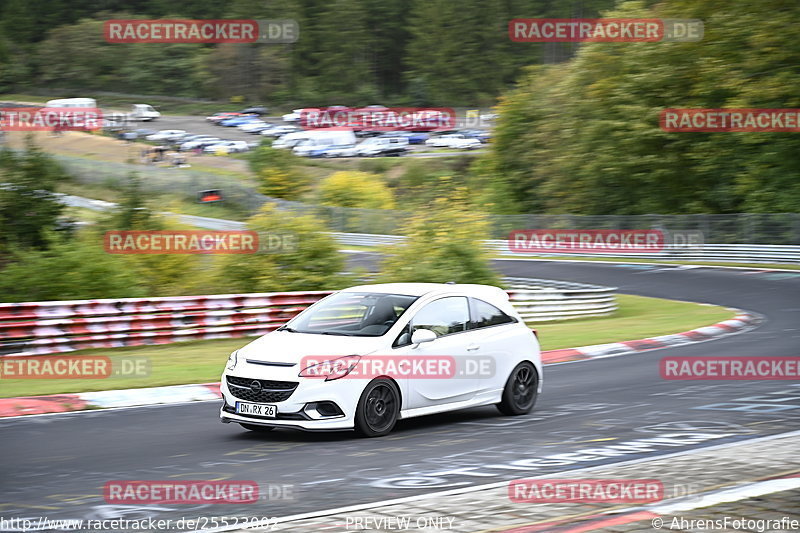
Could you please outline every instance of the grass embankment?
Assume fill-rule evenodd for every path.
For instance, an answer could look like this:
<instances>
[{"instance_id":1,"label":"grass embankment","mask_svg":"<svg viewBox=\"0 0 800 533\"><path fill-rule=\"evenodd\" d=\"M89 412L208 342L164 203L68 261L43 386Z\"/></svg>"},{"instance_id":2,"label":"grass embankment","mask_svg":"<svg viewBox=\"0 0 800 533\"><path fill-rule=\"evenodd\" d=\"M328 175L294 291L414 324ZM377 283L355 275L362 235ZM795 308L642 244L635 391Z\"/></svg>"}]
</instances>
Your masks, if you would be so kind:
<instances>
[{"instance_id":1,"label":"grass embankment","mask_svg":"<svg viewBox=\"0 0 800 533\"><path fill-rule=\"evenodd\" d=\"M240 339L191 342L159 346L120 348L74 352L70 355L109 356L113 359L138 357L147 358L150 363L150 374L145 377L133 377L113 376L105 379L77 380L30 379L22 380L0 379L0 397L24 396L210 382L218 380L229 353L253 339ZM543 350L547 350L635 339L680 332L715 323L733 316L731 311L722 307L618 294L619 310L612 316L532 325L538 330Z\"/></svg>"}]
</instances>

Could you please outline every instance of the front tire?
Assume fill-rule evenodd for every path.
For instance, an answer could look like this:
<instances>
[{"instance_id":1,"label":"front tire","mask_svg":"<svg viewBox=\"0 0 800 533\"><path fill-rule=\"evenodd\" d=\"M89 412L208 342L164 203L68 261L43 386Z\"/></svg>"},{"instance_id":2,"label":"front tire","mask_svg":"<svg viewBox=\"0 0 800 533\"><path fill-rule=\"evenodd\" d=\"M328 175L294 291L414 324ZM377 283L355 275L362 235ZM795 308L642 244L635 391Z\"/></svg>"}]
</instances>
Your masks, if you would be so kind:
<instances>
[{"instance_id":1,"label":"front tire","mask_svg":"<svg viewBox=\"0 0 800 533\"><path fill-rule=\"evenodd\" d=\"M275 428L268 426L264 426L244 423L240 423L240 426L250 431L257 432L268 432L273 430Z\"/></svg>"},{"instance_id":2,"label":"front tire","mask_svg":"<svg viewBox=\"0 0 800 533\"><path fill-rule=\"evenodd\" d=\"M355 417L355 429L362 437L376 437L383 436L391 432L395 425L400 411L400 397L399 392L394 382L386 378L377 378L369 383L363 392L358 402Z\"/></svg>"},{"instance_id":3,"label":"front tire","mask_svg":"<svg viewBox=\"0 0 800 533\"><path fill-rule=\"evenodd\" d=\"M535 404L538 396L539 377L533 364L527 361L523 361L514 368L507 381L502 396L502 400L497 406L498 410L504 415L515 416L529 413Z\"/></svg>"}]
</instances>

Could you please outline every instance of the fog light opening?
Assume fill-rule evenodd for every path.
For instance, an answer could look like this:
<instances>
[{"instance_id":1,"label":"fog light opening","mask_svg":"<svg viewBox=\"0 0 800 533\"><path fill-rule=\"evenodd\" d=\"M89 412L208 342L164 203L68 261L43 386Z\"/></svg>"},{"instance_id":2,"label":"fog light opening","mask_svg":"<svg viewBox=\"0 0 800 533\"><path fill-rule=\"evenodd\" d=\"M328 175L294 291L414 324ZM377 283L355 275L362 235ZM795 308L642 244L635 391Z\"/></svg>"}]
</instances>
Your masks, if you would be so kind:
<instances>
[{"instance_id":1,"label":"fog light opening","mask_svg":"<svg viewBox=\"0 0 800 533\"><path fill-rule=\"evenodd\" d=\"M322 402L313 402L309 403L305 406L304 411L308 416L314 419L331 418L344 416L344 414L340 407L335 402L329 401L324 401Z\"/></svg>"}]
</instances>

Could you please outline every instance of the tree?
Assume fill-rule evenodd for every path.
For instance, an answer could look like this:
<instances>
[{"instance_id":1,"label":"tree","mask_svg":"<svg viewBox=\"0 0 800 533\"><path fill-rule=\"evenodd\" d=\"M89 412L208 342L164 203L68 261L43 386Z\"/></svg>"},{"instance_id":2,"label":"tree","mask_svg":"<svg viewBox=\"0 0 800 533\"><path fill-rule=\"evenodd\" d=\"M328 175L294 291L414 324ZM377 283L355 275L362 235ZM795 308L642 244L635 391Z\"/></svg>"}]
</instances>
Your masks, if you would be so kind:
<instances>
[{"instance_id":1,"label":"tree","mask_svg":"<svg viewBox=\"0 0 800 533\"><path fill-rule=\"evenodd\" d=\"M71 241L56 242L47 250L30 250L17 252L12 263L0 272L0 301L10 302L107 298L139 297L148 296L140 284L137 274L129 268L125 257L105 253L101 241L92 234L85 234Z\"/></svg>"},{"instance_id":2,"label":"tree","mask_svg":"<svg viewBox=\"0 0 800 533\"><path fill-rule=\"evenodd\" d=\"M794 66L800 56L800 44L781 29L800 17L800 4L783 0L767 0L756 13L745 0L727 1L676 0L649 8L643 2L626 2L607 16L631 18L696 18L706 21L703 42L615 43L585 43L571 63L529 70L499 105L501 116L492 145L492 163L525 211L596 214L681 213L726 213L746 211L800 211L800 164L795 154L800 153L800 137L789 133L666 133L659 128L659 113L666 108L795 108L800 106L800 74ZM761 14L772 13L766 21Z\"/></svg>"},{"instance_id":3,"label":"tree","mask_svg":"<svg viewBox=\"0 0 800 533\"><path fill-rule=\"evenodd\" d=\"M298 216L281 210L271 204L265 204L259 212L247 221L247 229L258 232L260 246L265 249L255 255L245 254L230 255L222 258L215 285L218 292L274 292L335 289L345 286L347 278L341 274L345 266L343 255L339 252L337 243L320 222L309 216Z\"/></svg>"},{"instance_id":4,"label":"tree","mask_svg":"<svg viewBox=\"0 0 800 533\"><path fill-rule=\"evenodd\" d=\"M353 171L340 171L332 174L323 179L319 186L319 198L322 205L357 208L384 209L394 209L394 201L392 193L381 177L375 174Z\"/></svg>"},{"instance_id":5,"label":"tree","mask_svg":"<svg viewBox=\"0 0 800 533\"><path fill-rule=\"evenodd\" d=\"M421 210L408 222L407 241L393 248L381 265L380 282L445 282L474 283L499 285L499 278L489 265L489 256L482 243L489 235L488 223L485 217L473 209L465 200L464 190L452 198L437 198L427 209Z\"/></svg>"},{"instance_id":6,"label":"tree","mask_svg":"<svg viewBox=\"0 0 800 533\"><path fill-rule=\"evenodd\" d=\"M296 200L307 190L310 182L309 178L302 171L297 168L297 158L290 151L273 148L267 144L261 144L249 157L250 168L256 175L261 183L258 191L268 196L290 200Z\"/></svg>"},{"instance_id":7,"label":"tree","mask_svg":"<svg viewBox=\"0 0 800 533\"><path fill-rule=\"evenodd\" d=\"M141 187L141 180L137 173L131 173L124 188L122 200L112 212L110 224L114 229L121 230L148 229L160 229L160 225L153 217L152 213L145 203L145 199Z\"/></svg>"},{"instance_id":8,"label":"tree","mask_svg":"<svg viewBox=\"0 0 800 533\"><path fill-rule=\"evenodd\" d=\"M64 208L55 193L56 183L69 178L60 166L33 144L29 137L25 151L18 155L6 149L0 151L0 249L14 247L25 249L32 248L43 249L47 247L51 236L50 230L57 229L59 217Z\"/></svg>"},{"instance_id":9,"label":"tree","mask_svg":"<svg viewBox=\"0 0 800 533\"><path fill-rule=\"evenodd\" d=\"M323 96L340 104L356 105L377 96L375 78L371 69L371 47L372 41L366 27L365 9L360 0L332 0L325 3L319 18L316 22L317 46L311 54L313 61L313 78Z\"/></svg>"}]
</instances>

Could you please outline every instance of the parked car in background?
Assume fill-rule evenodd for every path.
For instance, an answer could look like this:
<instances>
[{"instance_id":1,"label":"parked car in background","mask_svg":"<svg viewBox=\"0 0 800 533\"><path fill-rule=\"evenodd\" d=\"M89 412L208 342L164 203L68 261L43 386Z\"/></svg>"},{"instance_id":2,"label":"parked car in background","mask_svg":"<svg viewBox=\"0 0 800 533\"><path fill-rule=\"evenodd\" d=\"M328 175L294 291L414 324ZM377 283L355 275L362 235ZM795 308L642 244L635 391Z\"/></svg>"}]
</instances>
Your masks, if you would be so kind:
<instances>
[{"instance_id":1,"label":"parked car in background","mask_svg":"<svg viewBox=\"0 0 800 533\"><path fill-rule=\"evenodd\" d=\"M322 109L310 108L302 109L299 117L298 124L305 128L350 127L349 120L352 116L352 109L346 106L334 105Z\"/></svg>"},{"instance_id":2,"label":"parked car in background","mask_svg":"<svg viewBox=\"0 0 800 533\"><path fill-rule=\"evenodd\" d=\"M296 126L290 125L282 125L280 126L275 126L271 128L261 131L261 135L272 137L280 137L287 134L299 132L303 131L302 129Z\"/></svg>"},{"instance_id":3,"label":"parked car in background","mask_svg":"<svg viewBox=\"0 0 800 533\"><path fill-rule=\"evenodd\" d=\"M300 118L300 114L304 109L296 109L289 113L285 114L281 117L284 122L297 122Z\"/></svg>"},{"instance_id":4,"label":"parked car in background","mask_svg":"<svg viewBox=\"0 0 800 533\"><path fill-rule=\"evenodd\" d=\"M388 132L380 135L382 137L390 137L395 136L400 137L404 137L408 140L409 144L423 144L426 140L430 138L430 134L423 132Z\"/></svg>"},{"instance_id":5,"label":"parked car in background","mask_svg":"<svg viewBox=\"0 0 800 533\"><path fill-rule=\"evenodd\" d=\"M458 132L464 135L468 138L472 138L477 139L482 143L487 143L491 137L490 133L488 131L479 129L465 129Z\"/></svg>"},{"instance_id":6,"label":"parked car in background","mask_svg":"<svg viewBox=\"0 0 800 533\"><path fill-rule=\"evenodd\" d=\"M255 120L238 126L238 129L246 133L257 134L264 130L272 127L272 125L260 120Z\"/></svg>"},{"instance_id":7,"label":"parked car in background","mask_svg":"<svg viewBox=\"0 0 800 533\"><path fill-rule=\"evenodd\" d=\"M187 132L183 130L161 130L154 134L148 135L145 139L149 141L171 141L178 140L187 135Z\"/></svg>"},{"instance_id":8,"label":"parked car in background","mask_svg":"<svg viewBox=\"0 0 800 533\"><path fill-rule=\"evenodd\" d=\"M398 156L402 155L406 152L409 143L407 138L398 136L388 137L379 136L367 139L360 143L357 148L357 155L367 157L390 156Z\"/></svg>"},{"instance_id":9,"label":"parked car in background","mask_svg":"<svg viewBox=\"0 0 800 533\"><path fill-rule=\"evenodd\" d=\"M311 113L320 113L322 109L316 108L299 108L301 109L296 109L291 113L283 115L282 118L285 122L300 123L302 122L304 115Z\"/></svg>"},{"instance_id":10,"label":"parked car in background","mask_svg":"<svg viewBox=\"0 0 800 533\"><path fill-rule=\"evenodd\" d=\"M187 151L204 148L209 145L220 142L223 142L223 140L216 137L210 136L198 136L198 137L181 143L180 148L181 151Z\"/></svg>"},{"instance_id":11,"label":"parked car in background","mask_svg":"<svg viewBox=\"0 0 800 533\"><path fill-rule=\"evenodd\" d=\"M297 155L305 157L314 158L324 157L326 152L331 147L327 146L312 146L305 149L301 153L295 152L296 156ZM295 151L300 145L294 149Z\"/></svg>"},{"instance_id":12,"label":"parked car in background","mask_svg":"<svg viewBox=\"0 0 800 533\"><path fill-rule=\"evenodd\" d=\"M435 136L430 138L424 144L427 146L434 147L460 149L468 149L466 150L477 148L481 145L481 141L473 138L469 138L465 135L460 133Z\"/></svg>"},{"instance_id":13,"label":"parked car in background","mask_svg":"<svg viewBox=\"0 0 800 533\"><path fill-rule=\"evenodd\" d=\"M243 114L252 114L260 116L268 115L268 108L263 106L252 106L245 109L240 112Z\"/></svg>"},{"instance_id":14,"label":"parked car in background","mask_svg":"<svg viewBox=\"0 0 800 533\"><path fill-rule=\"evenodd\" d=\"M321 156L328 158L351 157L357 157L358 145L354 144L346 144L342 145L334 145L327 148L322 152Z\"/></svg>"},{"instance_id":15,"label":"parked car in background","mask_svg":"<svg viewBox=\"0 0 800 533\"><path fill-rule=\"evenodd\" d=\"M236 117L241 116L241 113L235 112L219 112L205 118L206 121L216 124L218 124L220 121Z\"/></svg>"},{"instance_id":16,"label":"parked car in background","mask_svg":"<svg viewBox=\"0 0 800 533\"><path fill-rule=\"evenodd\" d=\"M288 133L281 136L272 143L272 148L285 149L292 149L300 143L308 138L305 131L297 131Z\"/></svg>"},{"instance_id":17,"label":"parked car in background","mask_svg":"<svg viewBox=\"0 0 800 533\"><path fill-rule=\"evenodd\" d=\"M307 131L303 132L304 138L293 147L293 154L300 156L308 156L313 152L326 149L334 145L355 144L356 138L352 130L334 129L323 129Z\"/></svg>"},{"instance_id":18,"label":"parked car in background","mask_svg":"<svg viewBox=\"0 0 800 533\"><path fill-rule=\"evenodd\" d=\"M241 115L239 116L225 119L220 121L218 124L222 126L229 127L234 127L253 122L261 120L255 115Z\"/></svg>"},{"instance_id":19,"label":"parked car in background","mask_svg":"<svg viewBox=\"0 0 800 533\"><path fill-rule=\"evenodd\" d=\"M219 154L225 154L243 152L249 151L250 147L246 141L222 141L208 145L202 150L206 153Z\"/></svg>"},{"instance_id":20,"label":"parked car in background","mask_svg":"<svg viewBox=\"0 0 800 533\"><path fill-rule=\"evenodd\" d=\"M137 139L141 139L145 138L150 135L156 134L157 132L156 130L141 128L140 129L136 129L131 132L131 133L135 134L135 138Z\"/></svg>"},{"instance_id":21,"label":"parked car in background","mask_svg":"<svg viewBox=\"0 0 800 533\"><path fill-rule=\"evenodd\" d=\"M145 104L133 104L130 112L128 113L126 119L134 121L150 121L155 120L161 117L161 113L154 109L151 105Z\"/></svg>"},{"instance_id":22,"label":"parked car in background","mask_svg":"<svg viewBox=\"0 0 800 533\"><path fill-rule=\"evenodd\" d=\"M68 98L66 99L55 99L46 102L45 107L52 108L97 108L97 103L95 99L91 98Z\"/></svg>"}]
</instances>

